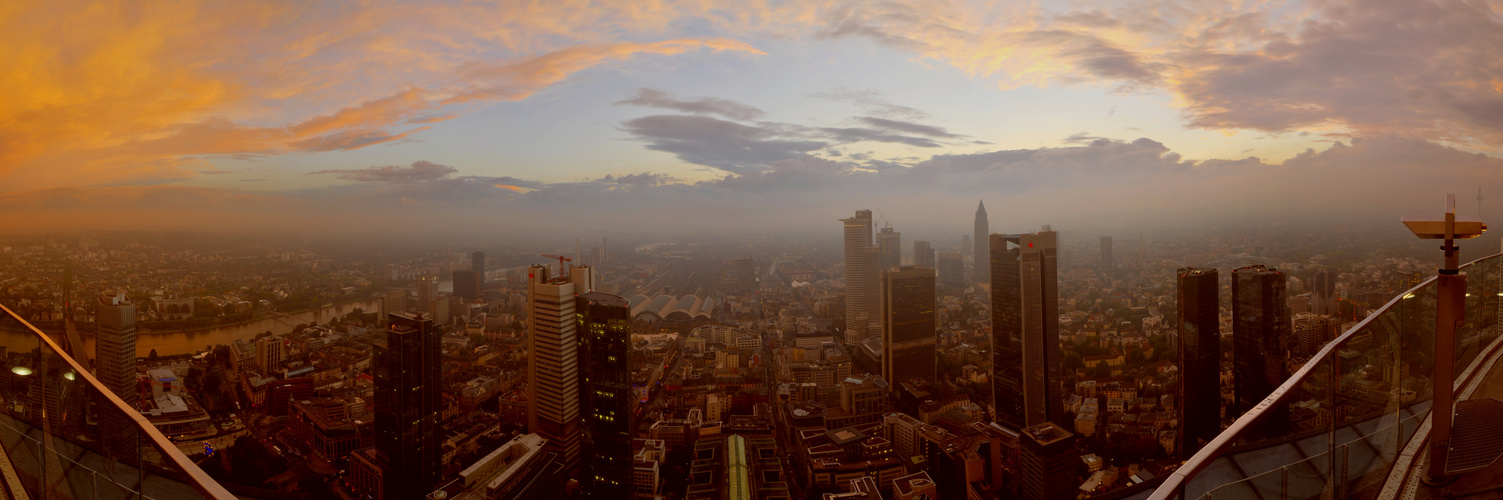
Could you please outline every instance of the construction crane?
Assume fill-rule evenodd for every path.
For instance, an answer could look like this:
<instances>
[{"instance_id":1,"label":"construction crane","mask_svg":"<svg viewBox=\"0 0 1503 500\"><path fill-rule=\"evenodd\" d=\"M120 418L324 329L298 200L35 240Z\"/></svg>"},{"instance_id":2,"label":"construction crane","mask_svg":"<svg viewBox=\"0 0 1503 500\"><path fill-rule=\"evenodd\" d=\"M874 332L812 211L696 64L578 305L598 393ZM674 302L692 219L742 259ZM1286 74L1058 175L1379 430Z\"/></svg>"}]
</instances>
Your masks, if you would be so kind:
<instances>
[{"instance_id":1,"label":"construction crane","mask_svg":"<svg viewBox=\"0 0 1503 500\"><path fill-rule=\"evenodd\" d=\"M551 254L540 254L544 257L558 259L560 268L558 275L562 277L568 275L565 263L568 262L572 262L573 259L568 257Z\"/></svg>"},{"instance_id":2,"label":"construction crane","mask_svg":"<svg viewBox=\"0 0 1503 500\"><path fill-rule=\"evenodd\" d=\"M890 221L885 217L885 213L879 208L876 208L877 216L876 222L878 227L891 227Z\"/></svg>"}]
</instances>

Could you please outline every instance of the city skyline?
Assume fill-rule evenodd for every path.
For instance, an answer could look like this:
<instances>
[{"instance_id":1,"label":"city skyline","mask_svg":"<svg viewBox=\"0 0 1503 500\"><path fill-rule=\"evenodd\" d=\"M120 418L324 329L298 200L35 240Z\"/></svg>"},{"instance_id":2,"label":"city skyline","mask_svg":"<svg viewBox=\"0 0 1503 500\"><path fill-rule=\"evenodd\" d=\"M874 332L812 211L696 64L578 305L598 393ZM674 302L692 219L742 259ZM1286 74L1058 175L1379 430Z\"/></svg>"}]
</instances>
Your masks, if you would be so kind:
<instances>
[{"instance_id":1,"label":"city skyline","mask_svg":"<svg viewBox=\"0 0 1503 500\"><path fill-rule=\"evenodd\" d=\"M436 231L461 229L550 231L542 216L578 218L581 229L816 231L798 212L844 206L877 194L899 227L935 225L979 197L1023 228L1044 223L1094 231L1131 221L1151 229L1183 224L1295 219L1319 213L1326 221L1361 222L1374 213L1434 212L1428 192L1490 192L1501 168L1497 47L1503 44L1503 13L1492 3L1343 0L1235 6L1193 3L1089 2L1022 7L969 3L799 3L745 6L670 2L643 9L601 3L590 8L405 4L277 7L256 3L173 8L151 2L93 9L31 3L0 17L10 36L2 47L23 61L0 76L12 90L0 106L0 213L15 221L5 232L114 229L260 231L379 233L390 222ZM688 221L670 217L687 205L708 216ZM60 36L64 27L88 26L89 36ZM1258 188L1278 180L1276 204Z\"/></svg>"},{"instance_id":2,"label":"city skyline","mask_svg":"<svg viewBox=\"0 0 1503 500\"><path fill-rule=\"evenodd\" d=\"M0 6L0 178L0 429L0 488L11 498L307 498L311 500L790 500L1326 498L1450 498L1500 490L1503 448L1489 433L1503 400L1503 235L1485 226L1503 218L1503 6L1503 0L1042 0L815 0L626 2L64 0Z\"/></svg>"},{"instance_id":3,"label":"city skyline","mask_svg":"<svg viewBox=\"0 0 1503 500\"><path fill-rule=\"evenodd\" d=\"M632 489L704 500L745 489L769 497L817 498L820 494L880 490L885 499L928 483L934 496L1053 497L1069 490L1116 496L1169 487L1200 445L1218 437L1222 452L1256 454L1303 438L1388 419L1392 411L1428 401L1424 332L1392 317L1395 302L1409 312L1434 300L1404 291L1423 280L1433 246L1380 231L1327 231L1271 227L1161 234L1119 247L1108 272L1099 237L1044 227L1032 235L1000 223L988 238L993 283L981 286L956 277L963 255L945 252L949 272L909 264L879 272L878 337L864 324L849 338L841 331L862 288L846 282L879 262L871 209L832 225L845 210L822 216L829 238L613 238L577 252L595 266L536 251L536 243L432 245L420 252L369 244L334 255L283 241L187 243L172 235L0 239L0 304L44 331L104 331L117 321L113 303L135 304L137 380L108 393L140 408L145 428L224 485L289 489L247 460L283 470L315 498L405 496L424 488L403 472L437 463L435 495L546 498ZM109 415L81 414L56 357L12 340L1 353L13 378L0 392L4 415L63 440L104 432L85 451L128 462L138 447L109 439ZM1468 272L1477 284L1467 306L1482 312L1460 342L1474 346L1496 336L1496 249L1467 246L1464 258L1485 258ZM107 358L130 359L97 337L92 351L99 380L108 380ZM474 248L483 248L490 276L474 298L465 298L476 264ZM414 328L379 321L388 311L424 324ZM443 437L442 462L433 458L424 436ZM439 399L434 403L393 404L393 395ZM1262 413L1257 426L1235 420ZM71 294L101 299L71 304ZM840 476L867 478L849 486Z\"/></svg>"}]
</instances>

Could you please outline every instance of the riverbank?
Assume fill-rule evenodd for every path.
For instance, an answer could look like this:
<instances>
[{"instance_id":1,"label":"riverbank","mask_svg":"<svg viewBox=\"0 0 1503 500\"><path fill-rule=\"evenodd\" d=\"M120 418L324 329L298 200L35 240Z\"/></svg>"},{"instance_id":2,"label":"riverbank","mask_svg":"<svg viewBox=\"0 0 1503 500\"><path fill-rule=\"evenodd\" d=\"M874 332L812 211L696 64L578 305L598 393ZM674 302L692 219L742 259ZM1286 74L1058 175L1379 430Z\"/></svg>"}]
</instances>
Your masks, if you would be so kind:
<instances>
[{"instance_id":1,"label":"riverbank","mask_svg":"<svg viewBox=\"0 0 1503 500\"><path fill-rule=\"evenodd\" d=\"M368 297L352 297L317 306L281 311L271 311L263 315L259 314L249 319L218 324L197 328L156 330L142 326L138 327L137 335L182 334L189 334L200 333L219 329L234 328L262 321L273 320L277 318L309 313L332 307L338 308L345 305L357 303L365 304L375 299Z\"/></svg>"}]
</instances>

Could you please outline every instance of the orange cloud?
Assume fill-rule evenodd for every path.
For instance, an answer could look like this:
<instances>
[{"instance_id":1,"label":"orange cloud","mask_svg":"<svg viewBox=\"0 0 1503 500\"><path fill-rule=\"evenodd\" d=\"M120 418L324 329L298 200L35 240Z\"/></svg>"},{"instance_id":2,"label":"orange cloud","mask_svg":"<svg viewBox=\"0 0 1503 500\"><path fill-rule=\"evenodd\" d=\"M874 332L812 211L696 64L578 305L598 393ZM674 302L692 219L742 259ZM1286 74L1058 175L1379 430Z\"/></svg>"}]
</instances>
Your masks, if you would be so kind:
<instances>
[{"instance_id":1,"label":"orange cloud","mask_svg":"<svg viewBox=\"0 0 1503 500\"><path fill-rule=\"evenodd\" d=\"M0 52L8 55L0 75L0 177L9 190L62 185L134 183L189 178L195 170L179 166L195 155L263 155L352 149L400 140L426 128L393 129L403 124L430 124L457 116L486 101L522 99L585 68L642 54L672 55L698 49L761 53L745 43L723 39L676 39L647 43L612 41L612 36L660 35L662 19L630 27L616 24L625 11L667 16L674 8L642 9L627 4L588 8L560 3L437 6L378 1L370 5L308 5L256 0L226 3L149 0L119 4L67 0L56 2L18 2L0 7Z\"/></svg>"},{"instance_id":2,"label":"orange cloud","mask_svg":"<svg viewBox=\"0 0 1503 500\"><path fill-rule=\"evenodd\" d=\"M738 37L790 39L865 38L994 82L999 86L1098 85L1125 92L1166 92L1191 126L1212 129L1305 130L1339 128L1363 134L1390 133L1441 140L1478 150L1494 150L1502 143L1503 35L1494 4L1416 1L1334 0L1308 5L1290 1L1239 3L1139 1L1060 11L1024 2L719 2L708 0L584 1L421 4L384 0L355 4L320 4L266 0L223 2L60 0L0 3L0 55L0 184L9 189L164 182L192 178L202 157L347 150L416 137L426 125L462 115L489 101L524 99L585 69L642 55L674 55L696 50L762 54ZM687 23L726 38L680 38L674 32Z\"/></svg>"}]
</instances>

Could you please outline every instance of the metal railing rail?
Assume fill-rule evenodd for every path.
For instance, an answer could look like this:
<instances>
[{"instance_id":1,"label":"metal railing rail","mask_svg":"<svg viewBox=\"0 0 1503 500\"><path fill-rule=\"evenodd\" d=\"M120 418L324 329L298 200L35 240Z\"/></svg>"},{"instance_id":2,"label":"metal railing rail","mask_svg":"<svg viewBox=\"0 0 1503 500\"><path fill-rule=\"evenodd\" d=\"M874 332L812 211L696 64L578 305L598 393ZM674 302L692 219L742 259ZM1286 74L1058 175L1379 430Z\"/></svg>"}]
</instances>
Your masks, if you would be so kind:
<instances>
[{"instance_id":1,"label":"metal railing rail","mask_svg":"<svg viewBox=\"0 0 1503 500\"><path fill-rule=\"evenodd\" d=\"M203 471L141 414L103 385L83 366L69 355L46 334L2 304L0 304L0 312L16 321L39 338L42 343L72 368L74 374L94 389L118 411L127 416L134 422L140 432L175 466L189 479L188 483L206 497L218 500L234 500L238 498Z\"/></svg>"},{"instance_id":2,"label":"metal railing rail","mask_svg":"<svg viewBox=\"0 0 1503 500\"><path fill-rule=\"evenodd\" d=\"M1255 407L1242 415L1172 473L1165 477L1161 486L1148 498L1154 500L1184 499L1185 487L1191 479L1232 448L1245 431L1252 429L1269 414L1268 410L1279 405L1287 404L1299 386L1307 381L1316 370L1332 361L1332 356L1354 337L1362 332L1385 313L1395 307L1408 296L1436 283L1436 276L1432 275L1418 284L1398 294L1341 335L1329 342L1281 385L1275 389ZM1462 271L1482 261L1503 257L1503 252L1480 258L1462 266ZM1336 426L1334 419L1327 430L1333 433ZM1332 440L1329 445L1334 448L1336 443ZM1334 372L1327 375L1334 377Z\"/></svg>"}]
</instances>

